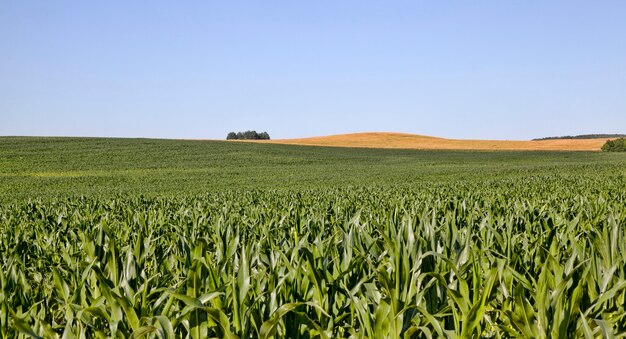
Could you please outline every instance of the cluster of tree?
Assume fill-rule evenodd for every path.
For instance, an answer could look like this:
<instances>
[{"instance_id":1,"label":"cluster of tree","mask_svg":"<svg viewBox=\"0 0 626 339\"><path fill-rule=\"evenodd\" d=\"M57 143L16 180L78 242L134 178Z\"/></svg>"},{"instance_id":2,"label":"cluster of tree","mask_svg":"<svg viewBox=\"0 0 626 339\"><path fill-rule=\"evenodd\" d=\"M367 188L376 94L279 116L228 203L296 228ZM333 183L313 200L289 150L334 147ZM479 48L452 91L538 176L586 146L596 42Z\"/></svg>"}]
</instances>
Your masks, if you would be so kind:
<instances>
[{"instance_id":1,"label":"cluster of tree","mask_svg":"<svg viewBox=\"0 0 626 339\"><path fill-rule=\"evenodd\" d=\"M587 134L583 135L569 136L545 137L545 138L532 139L536 141L541 140L545 140L566 139L594 139L615 138L621 138L626 137L626 135L624 134Z\"/></svg>"},{"instance_id":2,"label":"cluster of tree","mask_svg":"<svg viewBox=\"0 0 626 339\"><path fill-rule=\"evenodd\" d=\"M611 152L626 152L626 138L621 138L619 139L609 140L602 146L602 150L604 151Z\"/></svg>"},{"instance_id":3,"label":"cluster of tree","mask_svg":"<svg viewBox=\"0 0 626 339\"><path fill-rule=\"evenodd\" d=\"M232 132L228 133L226 140L269 140L270 138L269 134L266 132L257 133L256 131L247 131L243 132L236 132L238 133Z\"/></svg>"}]
</instances>

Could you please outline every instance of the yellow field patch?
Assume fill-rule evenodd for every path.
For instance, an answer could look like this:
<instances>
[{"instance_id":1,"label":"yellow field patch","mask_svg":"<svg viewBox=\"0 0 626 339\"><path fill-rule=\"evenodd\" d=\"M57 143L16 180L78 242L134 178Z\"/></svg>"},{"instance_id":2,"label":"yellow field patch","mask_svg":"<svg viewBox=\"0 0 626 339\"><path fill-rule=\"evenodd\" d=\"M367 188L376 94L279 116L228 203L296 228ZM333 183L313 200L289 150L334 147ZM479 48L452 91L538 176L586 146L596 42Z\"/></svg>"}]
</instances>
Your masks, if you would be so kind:
<instances>
[{"instance_id":1,"label":"yellow field patch","mask_svg":"<svg viewBox=\"0 0 626 339\"><path fill-rule=\"evenodd\" d=\"M564 139L528 141L492 140L477 140L449 139L401 133L381 132L372 132L370 133L358 133L306 138L254 141L256 142L282 144L341 147L381 148L400 149L456 150L534 150L557 151L599 151L608 139Z\"/></svg>"}]
</instances>

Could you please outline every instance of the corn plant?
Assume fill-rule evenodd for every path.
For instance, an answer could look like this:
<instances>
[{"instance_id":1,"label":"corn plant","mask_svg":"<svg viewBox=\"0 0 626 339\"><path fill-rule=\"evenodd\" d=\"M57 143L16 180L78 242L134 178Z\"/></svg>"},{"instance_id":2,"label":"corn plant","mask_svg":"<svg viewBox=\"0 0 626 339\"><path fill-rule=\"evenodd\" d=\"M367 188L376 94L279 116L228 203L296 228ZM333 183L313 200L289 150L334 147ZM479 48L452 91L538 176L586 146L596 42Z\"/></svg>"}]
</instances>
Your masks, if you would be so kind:
<instances>
[{"instance_id":1,"label":"corn plant","mask_svg":"<svg viewBox=\"0 0 626 339\"><path fill-rule=\"evenodd\" d=\"M369 187L291 192L266 190L229 191L195 196L167 197L121 196L114 198L75 198L7 204L0 206L0 337L5 338L21 337L138 338L440 338L517 338L626 337L626 194L624 182L607 182L598 187L584 180L574 189L564 179L524 182L517 180L474 183L452 183L409 188Z\"/></svg>"}]
</instances>

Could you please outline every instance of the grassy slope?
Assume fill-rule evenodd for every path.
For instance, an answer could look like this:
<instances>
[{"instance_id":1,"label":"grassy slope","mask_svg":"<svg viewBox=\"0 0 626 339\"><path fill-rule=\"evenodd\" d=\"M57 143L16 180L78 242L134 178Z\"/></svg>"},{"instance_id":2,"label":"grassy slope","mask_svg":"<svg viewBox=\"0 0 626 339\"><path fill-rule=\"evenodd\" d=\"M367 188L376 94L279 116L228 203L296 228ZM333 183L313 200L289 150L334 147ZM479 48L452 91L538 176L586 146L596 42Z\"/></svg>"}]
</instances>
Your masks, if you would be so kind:
<instances>
[{"instance_id":1,"label":"grassy slope","mask_svg":"<svg viewBox=\"0 0 626 339\"><path fill-rule=\"evenodd\" d=\"M578 176L600 180L626 176L626 159L623 155L592 152L490 152L396 150L316 147L210 141L135 139L12 137L0 137L0 201L20 200L39 197L62 197L74 195L97 195L110 196L118 194L179 195L197 194L216 191L255 189L321 189L347 186L435 184L443 181L504 179L525 177L544 178L565 177L574 179Z\"/></svg>"}]
</instances>

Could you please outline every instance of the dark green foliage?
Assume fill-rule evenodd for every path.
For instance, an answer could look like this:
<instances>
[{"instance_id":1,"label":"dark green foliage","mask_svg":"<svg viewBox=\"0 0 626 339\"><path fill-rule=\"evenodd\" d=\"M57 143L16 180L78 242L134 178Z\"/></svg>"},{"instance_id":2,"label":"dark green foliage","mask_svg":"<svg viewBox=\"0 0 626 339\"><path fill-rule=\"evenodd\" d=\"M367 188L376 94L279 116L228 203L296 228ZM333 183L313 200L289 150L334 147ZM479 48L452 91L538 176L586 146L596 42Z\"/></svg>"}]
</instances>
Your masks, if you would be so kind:
<instances>
[{"instance_id":1,"label":"dark green foliage","mask_svg":"<svg viewBox=\"0 0 626 339\"><path fill-rule=\"evenodd\" d=\"M236 132L238 133L232 132L228 133L226 140L270 140L270 135L266 132L257 133L256 131L246 131L244 132Z\"/></svg>"},{"instance_id":2,"label":"dark green foliage","mask_svg":"<svg viewBox=\"0 0 626 339\"><path fill-rule=\"evenodd\" d=\"M621 139L609 140L602 146L602 150L608 152L626 152L626 138L619 138Z\"/></svg>"},{"instance_id":3,"label":"dark green foliage","mask_svg":"<svg viewBox=\"0 0 626 339\"><path fill-rule=\"evenodd\" d=\"M617 138L626 137L626 135L624 134L584 134L586 135L566 136L548 137L542 138L532 139L536 141L543 140L548 140L569 139L596 139L613 138Z\"/></svg>"}]
</instances>

